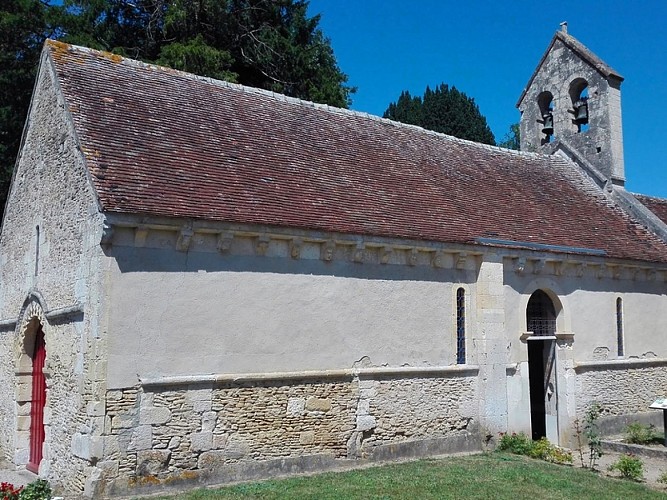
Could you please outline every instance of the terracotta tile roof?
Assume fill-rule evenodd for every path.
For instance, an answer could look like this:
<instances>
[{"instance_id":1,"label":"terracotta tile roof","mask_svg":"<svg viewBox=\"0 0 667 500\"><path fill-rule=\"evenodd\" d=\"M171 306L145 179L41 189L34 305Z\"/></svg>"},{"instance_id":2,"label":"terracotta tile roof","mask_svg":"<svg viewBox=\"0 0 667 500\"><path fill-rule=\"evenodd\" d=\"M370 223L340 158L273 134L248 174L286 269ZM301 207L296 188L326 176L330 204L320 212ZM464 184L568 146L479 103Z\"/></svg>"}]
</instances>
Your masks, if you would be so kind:
<instances>
[{"instance_id":1,"label":"terracotta tile roof","mask_svg":"<svg viewBox=\"0 0 667 500\"><path fill-rule=\"evenodd\" d=\"M604 250L611 257L667 262L667 246L614 206L564 158L514 152L466 141L358 113L321 106L246 87L219 82L86 49L50 42L46 43L73 120L103 211L194 218L443 242L472 243L479 237Z\"/></svg>"},{"instance_id":2,"label":"terracotta tile roof","mask_svg":"<svg viewBox=\"0 0 667 500\"><path fill-rule=\"evenodd\" d=\"M642 204L650 210L660 219L667 224L667 199L647 196L643 195L634 194L634 197L638 199Z\"/></svg>"}]
</instances>

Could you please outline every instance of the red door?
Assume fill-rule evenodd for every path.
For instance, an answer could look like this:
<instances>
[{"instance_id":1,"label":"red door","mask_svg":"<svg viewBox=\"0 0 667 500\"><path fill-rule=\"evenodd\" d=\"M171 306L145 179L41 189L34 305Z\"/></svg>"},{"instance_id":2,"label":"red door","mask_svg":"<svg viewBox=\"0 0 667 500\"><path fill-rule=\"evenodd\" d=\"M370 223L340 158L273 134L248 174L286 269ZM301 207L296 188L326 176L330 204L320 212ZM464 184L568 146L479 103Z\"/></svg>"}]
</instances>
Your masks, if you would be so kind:
<instances>
[{"instance_id":1,"label":"red door","mask_svg":"<svg viewBox=\"0 0 667 500\"><path fill-rule=\"evenodd\" d=\"M45 340L41 325L36 335L32 367L32 395L31 412L30 435L30 457L27 465L27 469L33 472L37 473L42 456L42 446L45 438L44 425L44 408L46 400L46 382L43 370L46 356Z\"/></svg>"}]
</instances>

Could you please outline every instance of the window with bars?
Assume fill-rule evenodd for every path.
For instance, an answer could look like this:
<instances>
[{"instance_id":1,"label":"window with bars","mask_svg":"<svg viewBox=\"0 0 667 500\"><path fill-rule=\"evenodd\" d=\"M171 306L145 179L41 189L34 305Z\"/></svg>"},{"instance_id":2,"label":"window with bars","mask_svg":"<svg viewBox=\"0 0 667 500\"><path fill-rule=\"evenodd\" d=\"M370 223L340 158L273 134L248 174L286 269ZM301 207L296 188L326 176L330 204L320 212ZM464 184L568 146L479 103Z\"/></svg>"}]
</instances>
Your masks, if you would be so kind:
<instances>
[{"instance_id":1,"label":"window with bars","mask_svg":"<svg viewBox=\"0 0 667 500\"><path fill-rule=\"evenodd\" d=\"M462 288L458 288L456 296L456 340L457 364L466 364L465 334L465 290Z\"/></svg>"},{"instance_id":2,"label":"window with bars","mask_svg":"<svg viewBox=\"0 0 667 500\"><path fill-rule=\"evenodd\" d=\"M623 306L621 298L617 298L616 303L616 317L617 339L617 354L620 358L624 356L623 326Z\"/></svg>"}]
</instances>

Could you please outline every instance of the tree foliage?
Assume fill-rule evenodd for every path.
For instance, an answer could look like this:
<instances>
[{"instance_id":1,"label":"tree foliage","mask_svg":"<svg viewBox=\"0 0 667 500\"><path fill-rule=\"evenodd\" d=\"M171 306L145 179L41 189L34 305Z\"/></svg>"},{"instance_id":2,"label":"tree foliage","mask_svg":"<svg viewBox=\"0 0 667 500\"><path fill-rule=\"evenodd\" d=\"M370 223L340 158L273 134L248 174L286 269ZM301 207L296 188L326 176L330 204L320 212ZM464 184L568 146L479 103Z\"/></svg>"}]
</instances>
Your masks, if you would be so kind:
<instances>
[{"instance_id":1,"label":"tree foliage","mask_svg":"<svg viewBox=\"0 0 667 500\"><path fill-rule=\"evenodd\" d=\"M0 4L0 147L0 210L3 209L26 118L42 44L47 36L66 42L112 52L198 74L283 93L295 97L347 108L354 89L346 85L347 77L338 66L330 43L319 27L320 16L308 17L306 0L64 0L62 7L51 0L3 0Z\"/></svg>"},{"instance_id":2,"label":"tree foliage","mask_svg":"<svg viewBox=\"0 0 667 500\"><path fill-rule=\"evenodd\" d=\"M520 127L519 123L515 123L510 126L509 131L505 135L502 140L498 145L498 146L514 150L520 150Z\"/></svg>"},{"instance_id":3,"label":"tree foliage","mask_svg":"<svg viewBox=\"0 0 667 500\"><path fill-rule=\"evenodd\" d=\"M383 115L383 117L409 124L417 125L421 127L468 140L495 145L495 139L488 125L485 117L481 114L475 100L452 86L442 83L434 91L427 86L423 97L413 96L407 91L403 91L396 103L391 103Z\"/></svg>"}]
</instances>

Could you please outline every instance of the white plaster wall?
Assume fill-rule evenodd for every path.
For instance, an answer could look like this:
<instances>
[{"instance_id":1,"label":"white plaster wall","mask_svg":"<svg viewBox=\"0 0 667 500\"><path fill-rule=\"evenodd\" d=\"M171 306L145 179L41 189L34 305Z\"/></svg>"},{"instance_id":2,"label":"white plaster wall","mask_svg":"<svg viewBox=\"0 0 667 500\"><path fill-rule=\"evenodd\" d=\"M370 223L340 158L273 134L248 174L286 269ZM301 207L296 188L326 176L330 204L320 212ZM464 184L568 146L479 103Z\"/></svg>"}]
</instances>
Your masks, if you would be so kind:
<instances>
[{"instance_id":1,"label":"white plaster wall","mask_svg":"<svg viewBox=\"0 0 667 500\"><path fill-rule=\"evenodd\" d=\"M649 356L667 357L667 286L664 282L626 279L597 278L592 271L582 277L519 275L507 267L506 274L507 333L510 344L510 362L527 361L527 350L525 344L519 341L519 337L526 329L525 308L529 297L536 289L551 290L562 303L563 309L558 319L558 332L574 332L573 357L575 362L604 359L606 351L608 360L617 358L616 312L616 298L623 299L625 357L636 357Z\"/></svg>"},{"instance_id":2,"label":"white plaster wall","mask_svg":"<svg viewBox=\"0 0 667 500\"><path fill-rule=\"evenodd\" d=\"M97 258L101 253L99 249L98 218L95 201L87 181L82 158L65 111L66 105L54 87L52 68L48 60L43 62L36 86L26 135L5 212L0 240L0 319L17 319L30 290L40 292L46 311L88 302L88 298L95 295ZM93 388L86 375L91 369L86 357L89 348L90 310L86 310L86 316L45 322L47 390L45 459L39 474L50 480L55 488L75 492L83 488L86 462L72 456L70 448L72 434L83 429L90 431L99 424L86 415L85 405L100 388ZM0 428L2 455L21 464L28 458L15 451L23 445L24 436L16 433L17 406L14 402L16 382L15 368L21 341L21 321L16 327L0 330ZM35 273L36 225L40 227L38 272Z\"/></svg>"},{"instance_id":3,"label":"white plaster wall","mask_svg":"<svg viewBox=\"0 0 667 500\"><path fill-rule=\"evenodd\" d=\"M458 271L416 267L349 263L297 262L282 258L183 253L134 248L114 248L108 263L108 281L110 288L109 387L120 388L135 385L138 378L194 374L265 372L349 368L366 356L373 365L403 366L447 365L456 363L455 336L455 291ZM159 268L155 261L168 262L169 269L141 272L143 260L154 262L147 267Z\"/></svg>"}]
</instances>

